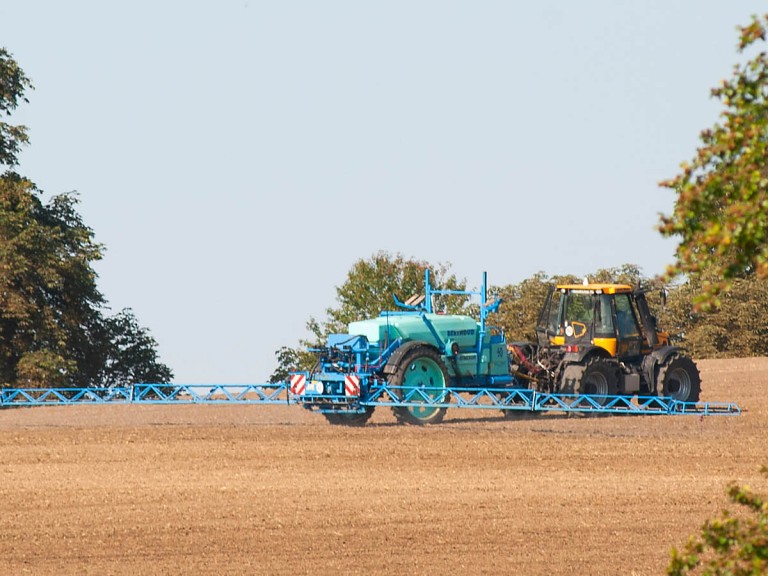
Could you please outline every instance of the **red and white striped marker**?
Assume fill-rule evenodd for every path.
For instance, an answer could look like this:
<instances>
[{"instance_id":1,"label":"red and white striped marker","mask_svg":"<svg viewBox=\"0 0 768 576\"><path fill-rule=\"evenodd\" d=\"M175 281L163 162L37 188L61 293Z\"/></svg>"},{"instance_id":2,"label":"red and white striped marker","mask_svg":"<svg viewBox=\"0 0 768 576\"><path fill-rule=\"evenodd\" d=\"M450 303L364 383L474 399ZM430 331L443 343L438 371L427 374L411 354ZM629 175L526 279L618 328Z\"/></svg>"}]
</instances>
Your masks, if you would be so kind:
<instances>
[{"instance_id":1,"label":"red and white striped marker","mask_svg":"<svg viewBox=\"0 0 768 576\"><path fill-rule=\"evenodd\" d=\"M306 375L302 374L296 374L291 377L290 384L290 391L296 395L300 395L304 393L306 386Z\"/></svg>"},{"instance_id":2,"label":"red and white striped marker","mask_svg":"<svg viewBox=\"0 0 768 576\"><path fill-rule=\"evenodd\" d=\"M348 396L360 396L360 378L355 375L345 375L345 394Z\"/></svg>"}]
</instances>

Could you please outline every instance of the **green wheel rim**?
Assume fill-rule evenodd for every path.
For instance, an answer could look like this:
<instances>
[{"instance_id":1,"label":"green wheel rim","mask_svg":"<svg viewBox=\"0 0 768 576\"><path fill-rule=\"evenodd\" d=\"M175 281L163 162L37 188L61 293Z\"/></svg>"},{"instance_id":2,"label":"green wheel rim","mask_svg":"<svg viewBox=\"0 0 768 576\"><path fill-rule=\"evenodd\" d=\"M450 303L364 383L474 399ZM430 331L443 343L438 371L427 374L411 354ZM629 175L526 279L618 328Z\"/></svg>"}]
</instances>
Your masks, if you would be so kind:
<instances>
[{"instance_id":1,"label":"green wheel rim","mask_svg":"<svg viewBox=\"0 0 768 576\"><path fill-rule=\"evenodd\" d=\"M419 389L422 394L410 396L409 400L415 402L425 402L424 396L432 400L439 399L446 385L444 374L439 364L430 358L423 357L416 359L407 366L402 384L404 397L408 397L412 389ZM407 407L408 412L416 419L428 419L438 412L442 408L434 407L413 407Z\"/></svg>"}]
</instances>

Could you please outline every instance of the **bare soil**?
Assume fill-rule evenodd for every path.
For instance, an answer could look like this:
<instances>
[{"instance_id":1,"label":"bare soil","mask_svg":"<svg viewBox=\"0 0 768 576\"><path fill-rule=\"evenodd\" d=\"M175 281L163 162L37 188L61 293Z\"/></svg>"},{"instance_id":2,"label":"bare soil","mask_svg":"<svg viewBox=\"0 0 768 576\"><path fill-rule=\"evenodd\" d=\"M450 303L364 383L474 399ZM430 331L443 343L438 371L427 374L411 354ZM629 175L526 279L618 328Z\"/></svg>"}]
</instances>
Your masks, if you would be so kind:
<instances>
[{"instance_id":1,"label":"bare soil","mask_svg":"<svg viewBox=\"0 0 768 576\"><path fill-rule=\"evenodd\" d=\"M578 418L555 415L509 421L496 412L450 409L443 425L421 427L398 425L387 409L380 409L365 428L329 426L323 417L294 406L86 406L0 409L0 574L66 575L269 574L543 574L639 575L664 574L672 546L680 546L710 518L729 505L724 491L732 480L768 492L758 467L768 463L768 358L700 361L705 401L737 401L744 411L739 417L633 416Z\"/></svg>"}]
</instances>

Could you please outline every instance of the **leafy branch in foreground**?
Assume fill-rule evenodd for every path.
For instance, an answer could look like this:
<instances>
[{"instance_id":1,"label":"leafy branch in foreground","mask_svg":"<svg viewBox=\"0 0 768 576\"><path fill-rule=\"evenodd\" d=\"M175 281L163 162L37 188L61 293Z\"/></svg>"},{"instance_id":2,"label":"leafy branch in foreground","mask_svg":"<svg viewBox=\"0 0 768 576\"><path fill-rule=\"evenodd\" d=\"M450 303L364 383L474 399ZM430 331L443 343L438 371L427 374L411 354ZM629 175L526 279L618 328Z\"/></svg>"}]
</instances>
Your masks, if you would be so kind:
<instances>
[{"instance_id":1,"label":"leafy branch in foreground","mask_svg":"<svg viewBox=\"0 0 768 576\"><path fill-rule=\"evenodd\" d=\"M679 274L694 276L707 272L709 277L696 301L697 306L708 308L720 306L718 296L735 279L755 274L762 279L768 277L768 57L763 50L746 62L735 66L730 80L723 80L720 86L712 90L712 95L724 105L720 123L700 133L701 145L692 161L681 164L682 172L674 178L660 183L678 193L673 214L661 217L659 230L665 237L680 236L680 241L676 253L676 261L668 270L669 277ZM760 18L753 16L751 23L739 28L738 52L742 53L767 39L768 14Z\"/></svg>"},{"instance_id":2,"label":"leafy branch in foreground","mask_svg":"<svg viewBox=\"0 0 768 576\"><path fill-rule=\"evenodd\" d=\"M666 572L671 576L683 576L689 574L700 574L710 576L758 576L768 573L768 500L763 496L754 493L750 487L731 484L728 490L728 495L731 502L739 506L741 514L733 515L727 510L722 513L720 518L706 522L702 528L698 539L692 537L683 550L673 549L671 561ZM768 467L762 466L761 473L768 476Z\"/></svg>"}]
</instances>

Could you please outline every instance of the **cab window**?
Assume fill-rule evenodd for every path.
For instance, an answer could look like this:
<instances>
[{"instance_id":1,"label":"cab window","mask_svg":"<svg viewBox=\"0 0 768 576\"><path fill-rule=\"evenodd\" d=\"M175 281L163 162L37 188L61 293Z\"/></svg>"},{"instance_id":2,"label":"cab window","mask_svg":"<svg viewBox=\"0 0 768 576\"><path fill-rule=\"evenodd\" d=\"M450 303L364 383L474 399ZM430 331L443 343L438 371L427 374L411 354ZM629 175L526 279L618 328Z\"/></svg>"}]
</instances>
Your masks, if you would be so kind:
<instances>
[{"instance_id":1,"label":"cab window","mask_svg":"<svg viewBox=\"0 0 768 576\"><path fill-rule=\"evenodd\" d=\"M621 339L639 338L641 334L639 328L630 300L629 294L617 294L615 297L616 317L618 332Z\"/></svg>"},{"instance_id":2,"label":"cab window","mask_svg":"<svg viewBox=\"0 0 768 576\"><path fill-rule=\"evenodd\" d=\"M615 335L613 319L613 312L611 304L611 297L606 294L601 294L599 297L598 306L596 307L595 330L595 336L605 338L615 338Z\"/></svg>"},{"instance_id":3,"label":"cab window","mask_svg":"<svg viewBox=\"0 0 768 576\"><path fill-rule=\"evenodd\" d=\"M594 295L590 293L584 293L570 292L567 304L567 308L565 314L565 320L570 323L577 322L590 326L592 322L594 303Z\"/></svg>"},{"instance_id":4,"label":"cab window","mask_svg":"<svg viewBox=\"0 0 768 576\"><path fill-rule=\"evenodd\" d=\"M560 291L555 291L552 295L550 306L547 319L547 329L551 335L553 335L561 333L560 329L560 323L559 318L560 314L561 302L563 295Z\"/></svg>"}]
</instances>

